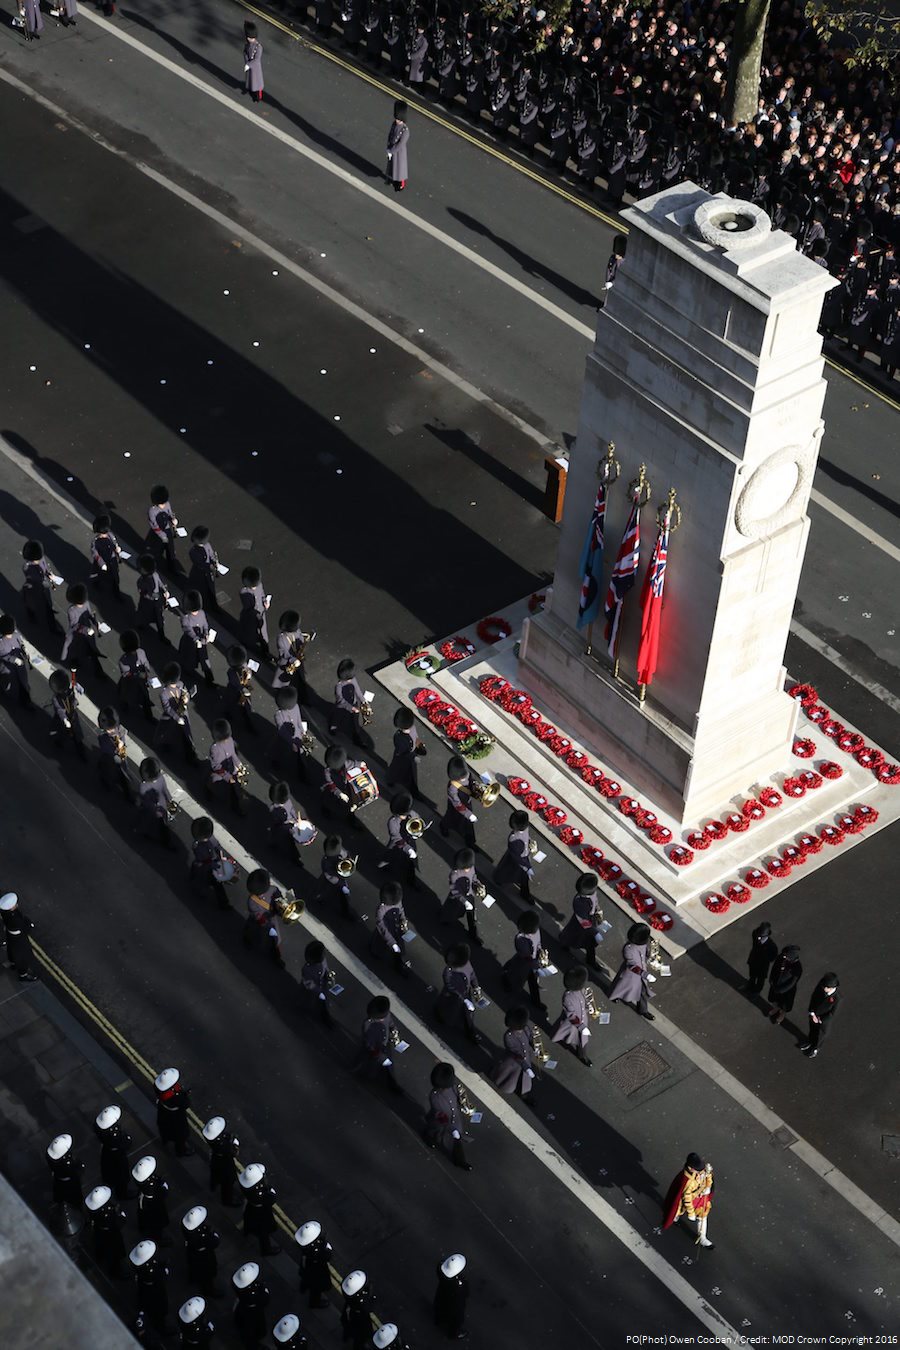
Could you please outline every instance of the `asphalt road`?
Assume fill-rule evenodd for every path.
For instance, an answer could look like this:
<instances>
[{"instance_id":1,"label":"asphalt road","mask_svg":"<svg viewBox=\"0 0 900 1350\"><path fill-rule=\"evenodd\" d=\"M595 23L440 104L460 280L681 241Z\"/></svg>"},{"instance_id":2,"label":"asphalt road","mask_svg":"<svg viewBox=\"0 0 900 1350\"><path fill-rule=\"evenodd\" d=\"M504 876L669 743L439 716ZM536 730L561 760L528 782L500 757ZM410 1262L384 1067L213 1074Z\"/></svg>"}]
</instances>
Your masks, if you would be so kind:
<instances>
[{"instance_id":1,"label":"asphalt road","mask_svg":"<svg viewBox=\"0 0 900 1350\"><path fill-rule=\"evenodd\" d=\"M236 571L250 558L261 565L276 609L299 602L306 623L319 629L311 680L327 696L335 660L349 652L370 668L426 635L447 633L536 588L553 567L556 533L540 512L542 448L482 401L290 273L261 251L5 83L0 88L3 435L89 511L109 503L127 547L139 545L150 483L167 479L185 523L205 519L232 574L226 608L235 613ZM395 1112L347 1074L364 997L350 988L334 1044L298 1020L294 985L243 957L236 919L200 911L185 894L183 860L160 858L136 837L126 807L101 799L90 772L49 759L43 715L19 727L4 716L6 866L27 879L46 947L152 1062L185 1062L200 1100L241 1114L240 1137L278 1160L276 1185L298 1220L310 1204L326 1213L350 1261L370 1262L382 1299L425 1337L423 1298L439 1248L461 1244L473 1259L480 1335L539 1345L549 1336L617 1346L630 1331L696 1331L697 1319L490 1118L478 1129L472 1178L459 1178L415 1138L431 1060L414 1046L403 1069L411 1100ZM3 64L113 143L275 247L554 438L573 429L586 339L534 301L328 173L85 20L74 36L49 27L38 54L3 32ZM616 1011L591 1075L566 1060L548 1086L540 1128L735 1327L824 1332L891 1328L889 1245L666 1044ZM767 911L783 941L799 936L809 972L839 964L848 996L828 1051L812 1066L735 993L751 920L736 924L666 986L664 1009L880 1203L898 1202L896 1170L880 1143L896 1126L896 1052L879 1028L892 969L881 889L893 856L888 830L772 903ZM594 322L583 278L599 275L610 237L603 226L441 129L416 124L415 195L402 205L583 322ZM798 613L804 623L850 658L861 678L896 690L892 559L817 507ZM387 98L278 38L267 41L268 119L377 187ZM894 411L840 377L831 379L820 489L870 528L895 538ZM86 575L86 534L50 497L0 461L2 605L14 605L21 539L37 532L69 581ZM161 5L123 16L123 29L218 87L236 68L238 10L198 5L179 13ZM693 1250L655 1236L659 1195L701 1129L722 1181L716 1266L680 1264ZM895 715L804 645L791 642L787 663L883 745L897 744ZM439 964L433 914L447 860L437 840L422 864L430 891L409 906L420 934L404 999L426 1017ZM634 1101L615 1094L598 1069L646 1038L670 1065L654 1091ZM506 903L485 927L489 1041L499 1043L497 961L506 957L515 909ZM541 878L549 924L567 905L572 880L554 858ZM366 840L360 893L371 916L379 846ZM241 828L249 845L267 857L261 806ZM444 754L432 740L427 789L437 798ZM485 844L496 857L503 833L500 819L487 823ZM366 934L355 929L340 937L368 961ZM462 205L489 221L489 234L461 219ZM375 722L380 746L388 743L389 708ZM207 723L216 705L200 696Z\"/></svg>"}]
</instances>

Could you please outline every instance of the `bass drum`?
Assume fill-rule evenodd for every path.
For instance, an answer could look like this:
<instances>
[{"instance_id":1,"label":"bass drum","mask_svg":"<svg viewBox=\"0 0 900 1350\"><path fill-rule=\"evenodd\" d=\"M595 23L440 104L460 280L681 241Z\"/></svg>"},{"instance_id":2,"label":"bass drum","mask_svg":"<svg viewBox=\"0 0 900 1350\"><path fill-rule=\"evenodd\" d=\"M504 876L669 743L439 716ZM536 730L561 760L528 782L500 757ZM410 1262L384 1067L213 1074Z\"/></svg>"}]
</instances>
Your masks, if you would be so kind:
<instances>
[{"instance_id":1,"label":"bass drum","mask_svg":"<svg viewBox=\"0 0 900 1350\"><path fill-rule=\"evenodd\" d=\"M236 872L236 866L229 858L221 858L213 865L212 874L216 881L225 884L232 882L235 878Z\"/></svg>"},{"instance_id":2,"label":"bass drum","mask_svg":"<svg viewBox=\"0 0 900 1350\"><path fill-rule=\"evenodd\" d=\"M358 768L348 771L348 784L350 792L351 806L355 809L378 799L379 795L378 785L372 772L365 764L361 764Z\"/></svg>"}]
</instances>

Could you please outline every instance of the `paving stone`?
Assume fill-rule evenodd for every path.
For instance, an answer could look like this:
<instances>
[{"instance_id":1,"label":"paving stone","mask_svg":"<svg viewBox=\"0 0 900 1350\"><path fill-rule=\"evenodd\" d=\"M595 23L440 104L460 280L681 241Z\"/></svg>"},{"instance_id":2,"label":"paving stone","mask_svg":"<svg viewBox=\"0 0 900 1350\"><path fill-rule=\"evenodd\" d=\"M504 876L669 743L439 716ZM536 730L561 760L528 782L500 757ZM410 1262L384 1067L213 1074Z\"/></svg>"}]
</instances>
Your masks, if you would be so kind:
<instances>
[{"instance_id":1,"label":"paving stone","mask_svg":"<svg viewBox=\"0 0 900 1350\"><path fill-rule=\"evenodd\" d=\"M55 1081L67 1075L74 1069L85 1062L83 1057L69 1041L61 1041L53 1046L48 1050L38 1055L38 1061L47 1071L50 1079Z\"/></svg>"},{"instance_id":2,"label":"paving stone","mask_svg":"<svg viewBox=\"0 0 900 1350\"><path fill-rule=\"evenodd\" d=\"M60 1032L47 1018L42 1018L22 1032L18 1039L18 1046L24 1058L31 1059L39 1055L60 1041Z\"/></svg>"},{"instance_id":3,"label":"paving stone","mask_svg":"<svg viewBox=\"0 0 900 1350\"><path fill-rule=\"evenodd\" d=\"M24 995L20 993L11 995L0 1004L0 1024L12 1030L18 1030L29 1025L41 1017L40 1012L32 1006Z\"/></svg>"}]
</instances>

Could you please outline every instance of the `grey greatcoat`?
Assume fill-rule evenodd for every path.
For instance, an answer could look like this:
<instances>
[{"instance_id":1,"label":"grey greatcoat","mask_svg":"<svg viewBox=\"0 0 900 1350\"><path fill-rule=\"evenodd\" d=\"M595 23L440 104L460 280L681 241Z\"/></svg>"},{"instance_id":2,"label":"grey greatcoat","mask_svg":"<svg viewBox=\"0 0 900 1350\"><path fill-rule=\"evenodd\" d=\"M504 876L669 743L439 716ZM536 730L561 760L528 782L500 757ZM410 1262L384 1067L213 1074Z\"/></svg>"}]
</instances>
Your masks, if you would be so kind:
<instances>
[{"instance_id":1,"label":"grey greatcoat","mask_svg":"<svg viewBox=\"0 0 900 1350\"><path fill-rule=\"evenodd\" d=\"M428 55L429 45L426 35L422 32L417 32L411 47L409 57L409 73L408 78L410 84L423 83L425 76L425 66Z\"/></svg>"},{"instance_id":2,"label":"grey greatcoat","mask_svg":"<svg viewBox=\"0 0 900 1350\"><path fill-rule=\"evenodd\" d=\"M653 996L647 984L646 946L638 946L632 943L626 943L623 948L622 961L609 994L610 1001L620 1000L637 1006L642 1000Z\"/></svg>"},{"instance_id":3,"label":"grey greatcoat","mask_svg":"<svg viewBox=\"0 0 900 1350\"><path fill-rule=\"evenodd\" d=\"M583 990L565 991L562 1002L562 1009L554 1025L551 1038L553 1042L563 1044L576 1050L583 1045L583 1034L588 1028L588 1015L586 999Z\"/></svg>"},{"instance_id":4,"label":"grey greatcoat","mask_svg":"<svg viewBox=\"0 0 900 1350\"><path fill-rule=\"evenodd\" d=\"M392 182L405 182L408 178L408 152L409 128L405 122L394 120L390 126L387 141L388 170Z\"/></svg>"},{"instance_id":5,"label":"grey greatcoat","mask_svg":"<svg viewBox=\"0 0 900 1350\"><path fill-rule=\"evenodd\" d=\"M473 1025L474 1009L467 1007L467 1002L474 1005L473 995L478 989L475 973L471 963L467 962L463 967L445 966L442 978L443 986L436 1003L436 1014L439 1020L450 1025L469 1027Z\"/></svg>"},{"instance_id":6,"label":"grey greatcoat","mask_svg":"<svg viewBox=\"0 0 900 1350\"><path fill-rule=\"evenodd\" d=\"M29 36L42 33L44 28L44 23L40 8L40 0L24 0L24 7L26 26L26 31Z\"/></svg>"},{"instance_id":7,"label":"grey greatcoat","mask_svg":"<svg viewBox=\"0 0 900 1350\"><path fill-rule=\"evenodd\" d=\"M466 1120L460 1108L458 1084L441 1089L433 1088L429 1096L429 1109L426 1117L425 1132L428 1142L433 1145L440 1145L451 1152L456 1141L453 1137L454 1130L461 1136L465 1131Z\"/></svg>"},{"instance_id":8,"label":"grey greatcoat","mask_svg":"<svg viewBox=\"0 0 900 1350\"><path fill-rule=\"evenodd\" d=\"M518 1089L523 1097L532 1091L533 1079L533 1051L529 1026L526 1030L508 1029L504 1036L504 1057L495 1067L491 1076L496 1087L504 1094L513 1095Z\"/></svg>"},{"instance_id":9,"label":"grey greatcoat","mask_svg":"<svg viewBox=\"0 0 900 1350\"><path fill-rule=\"evenodd\" d=\"M262 64L263 46L257 39L250 39L245 43L244 52L245 77L247 90L251 93L261 92L264 88Z\"/></svg>"}]
</instances>

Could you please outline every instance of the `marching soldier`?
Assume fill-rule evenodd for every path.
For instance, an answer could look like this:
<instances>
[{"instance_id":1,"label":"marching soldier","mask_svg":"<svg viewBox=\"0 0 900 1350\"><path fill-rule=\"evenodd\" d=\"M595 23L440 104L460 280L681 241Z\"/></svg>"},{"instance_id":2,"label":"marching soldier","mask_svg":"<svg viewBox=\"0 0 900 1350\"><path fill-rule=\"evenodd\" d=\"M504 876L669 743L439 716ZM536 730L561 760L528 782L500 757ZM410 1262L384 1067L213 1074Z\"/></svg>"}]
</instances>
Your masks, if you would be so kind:
<instances>
[{"instance_id":1,"label":"marching soldier","mask_svg":"<svg viewBox=\"0 0 900 1350\"><path fill-rule=\"evenodd\" d=\"M232 720L239 711L248 731L254 735L258 733L253 722L251 709L252 693L252 673L249 668L247 651L243 646L235 644L227 652L228 668L224 697L226 711Z\"/></svg>"},{"instance_id":2,"label":"marching soldier","mask_svg":"<svg viewBox=\"0 0 900 1350\"><path fill-rule=\"evenodd\" d=\"M72 742L80 758L86 761L87 757L80 717L77 706L77 692L83 692L75 682L74 677L61 670L54 670L50 675L48 681L52 696L51 706L52 714L52 723L50 733L56 749L61 750L68 740Z\"/></svg>"},{"instance_id":3,"label":"marching soldier","mask_svg":"<svg viewBox=\"0 0 900 1350\"><path fill-rule=\"evenodd\" d=\"M332 734L339 734L351 740L354 745L364 749L373 749L372 738L362 729L361 717L366 716L362 711L366 701L361 687L356 677L355 663L349 658L344 658L338 665L330 730Z\"/></svg>"},{"instance_id":4,"label":"marching soldier","mask_svg":"<svg viewBox=\"0 0 900 1350\"><path fill-rule=\"evenodd\" d=\"M177 734L181 739L186 759L191 766L202 762L196 751L189 712L191 694L181 677L181 665L177 662L170 662L163 668L160 695L162 714L156 733L155 742L157 746L173 733Z\"/></svg>"},{"instance_id":5,"label":"marching soldier","mask_svg":"<svg viewBox=\"0 0 900 1350\"><path fill-rule=\"evenodd\" d=\"M464 1255L457 1253L447 1257L438 1267L438 1279L433 1306L434 1324L452 1339L463 1339L467 1334L465 1328L466 1306L469 1294L469 1286L465 1273L467 1261Z\"/></svg>"},{"instance_id":6,"label":"marching soldier","mask_svg":"<svg viewBox=\"0 0 900 1350\"><path fill-rule=\"evenodd\" d=\"M156 1243L151 1240L142 1240L129 1252L129 1260L135 1269L138 1324L148 1323L163 1336L168 1335L170 1330L167 1320L169 1304L166 1282L170 1272L158 1254Z\"/></svg>"},{"instance_id":7,"label":"marching soldier","mask_svg":"<svg viewBox=\"0 0 900 1350\"><path fill-rule=\"evenodd\" d=\"M208 613L214 613L218 607L216 591L219 561L215 551L209 540L209 529L204 525L198 525L192 531L190 536L188 585L200 593L202 600L202 608Z\"/></svg>"},{"instance_id":8,"label":"marching soldier","mask_svg":"<svg viewBox=\"0 0 900 1350\"><path fill-rule=\"evenodd\" d=\"M239 594L241 610L238 620L238 629L240 640L247 649L258 652L267 660L271 659L266 615L270 604L270 597L266 595L259 570L256 566L249 566L243 569Z\"/></svg>"},{"instance_id":9,"label":"marching soldier","mask_svg":"<svg viewBox=\"0 0 900 1350\"><path fill-rule=\"evenodd\" d=\"M178 522L169 499L168 487L159 483L151 489L150 498L151 504L148 510L149 532L148 541L154 548L158 558L165 560L165 565L171 573L184 571L175 553L175 539Z\"/></svg>"},{"instance_id":10,"label":"marching soldier","mask_svg":"<svg viewBox=\"0 0 900 1350\"><path fill-rule=\"evenodd\" d=\"M52 1199L54 1204L66 1204L81 1210L84 1202L84 1197L81 1177L85 1164L75 1157L73 1151L73 1140L70 1134L64 1133L55 1137L48 1146L46 1153L48 1165L52 1180Z\"/></svg>"},{"instance_id":11,"label":"marching soldier","mask_svg":"<svg viewBox=\"0 0 900 1350\"><path fill-rule=\"evenodd\" d=\"M329 1306L329 1294L331 1286L330 1255L333 1249L320 1223L313 1220L305 1223L296 1230L295 1240L300 1248L300 1290L309 1294L309 1308L317 1309Z\"/></svg>"},{"instance_id":12,"label":"marching soldier","mask_svg":"<svg viewBox=\"0 0 900 1350\"><path fill-rule=\"evenodd\" d=\"M248 916L244 927L243 942L248 948L256 941L264 941L271 957L280 969L287 968L281 952L281 938L278 920L278 902L283 900L282 892L272 884L269 874L263 869L256 869L247 876L248 904Z\"/></svg>"},{"instance_id":13,"label":"marching soldier","mask_svg":"<svg viewBox=\"0 0 900 1350\"><path fill-rule=\"evenodd\" d=\"M281 1248L271 1239L271 1235L276 1229L276 1222L273 1210L277 1192L266 1183L266 1167L260 1163L251 1163L240 1173L239 1183L244 1193L245 1206L243 1220L243 1231L246 1236L254 1236L258 1239L262 1255L275 1255Z\"/></svg>"},{"instance_id":14,"label":"marching soldier","mask_svg":"<svg viewBox=\"0 0 900 1350\"><path fill-rule=\"evenodd\" d=\"M399 1043L399 1031L392 1015L389 997L376 995L367 1006L367 1016L362 1029L362 1042L357 1067L369 1077L383 1076L392 1092L401 1093L401 1088L395 1077L392 1055L393 1047Z\"/></svg>"},{"instance_id":15,"label":"marching soldier","mask_svg":"<svg viewBox=\"0 0 900 1350\"><path fill-rule=\"evenodd\" d=\"M328 967L324 945L318 941L312 941L306 946L304 963L301 973L301 997L309 1013L317 1013L324 1024L330 1029L335 1025L328 1006L328 993L333 981L333 976Z\"/></svg>"},{"instance_id":16,"label":"marching soldier","mask_svg":"<svg viewBox=\"0 0 900 1350\"><path fill-rule=\"evenodd\" d=\"M52 599L52 587L59 583L52 581L53 575L50 565L45 557L43 547L38 540L27 540L22 550L24 581L22 591L23 600L27 615L33 622L37 622L39 613L43 613L51 632L62 632L55 615Z\"/></svg>"},{"instance_id":17,"label":"marching soldier","mask_svg":"<svg viewBox=\"0 0 900 1350\"><path fill-rule=\"evenodd\" d=\"M446 963L442 975L442 989L435 1004L435 1014L439 1022L462 1027L466 1038L476 1044L481 1043L474 1024L476 1006L483 996L470 961L470 949L466 943L461 943L447 950Z\"/></svg>"},{"instance_id":18,"label":"marching soldier","mask_svg":"<svg viewBox=\"0 0 900 1350\"><path fill-rule=\"evenodd\" d=\"M180 619L182 631L178 652L184 674L194 695L198 671L202 669L207 687L215 688L215 681L209 658L210 627L199 590L189 590L184 597L183 612Z\"/></svg>"},{"instance_id":19,"label":"marching soldier","mask_svg":"<svg viewBox=\"0 0 900 1350\"><path fill-rule=\"evenodd\" d=\"M534 870L531 864L531 843L527 811L516 810L511 813L509 820L510 830L506 850L497 865L494 876L498 885L517 885L525 903L531 903L530 882L534 874Z\"/></svg>"},{"instance_id":20,"label":"marching soldier","mask_svg":"<svg viewBox=\"0 0 900 1350\"><path fill-rule=\"evenodd\" d=\"M9 615L1 615L0 620L0 692L5 699L11 698L14 689L17 693L19 704L29 710L35 708L31 698L28 673L31 663L24 645L24 640L18 630L14 618Z\"/></svg>"},{"instance_id":21,"label":"marching soldier","mask_svg":"<svg viewBox=\"0 0 900 1350\"><path fill-rule=\"evenodd\" d=\"M98 766L101 779L107 792L117 786L127 801L133 802L135 798L135 785L128 767L127 752L127 732L121 725L116 711L111 705L100 709L98 716L98 743L99 755Z\"/></svg>"},{"instance_id":22,"label":"marching soldier","mask_svg":"<svg viewBox=\"0 0 900 1350\"><path fill-rule=\"evenodd\" d=\"M131 1182L128 1154L133 1140L121 1127L121 1108L117 1105L110 1105L101 1110L95 1120L95 1131L101 1143L100 1164L101 1180L115 1195L118 1200L124 1200L132 1197L134 1193Z\"/></svg>"},{"instance_id":23,"label":"marching soldier","mask_svg":"<svg viewBox=\"0 0 900 1350\"><path fill-rule=\"evenodd\" d=\"M179 1350L207 1350L212 1344L212 1340L215 1330L215 1325L206 1315L206 1304L203 1298L195 1296L188 1299L179 1309Z\"/></svg>"},{"instance_id":24,"label":"marching soldier","mask_svg":"<svg viewBox=\"0 0 900 1350\"><path fill-rule=\"evenodd\" d=\"M109 1185L101 1185L92 1189L84 1201L88 1214L88 1221L93 1237L94 1253L98 1263L113 1279L123 1280L129 1277L122 1264L127 1254L121 1231L121 1225L126 1219L125 1211L119 1209Z\"/></svg>"},{"instance_id":25,"label":"marching soldier","mask_svg":"<svg viewBox=\"0 0 900 1350\"><path fill-rule=\"evenodd\" d=\"M380 955L392 955L395 971L404 978L408 978L409 974L408 964L404 962L403 951L403 938L409 927L403 904L403 893L401 885L396 881L388 881L381 886L372 948Z\"/></svg>"},{"instance_id":26,"label":"marching soldier","mask_svg":"<svg viewBox=\"0 0 900 1350\"><path fill-rule=\"evenodd\" d=\"M67 615L67 631L60 660L72 671L76 671L86 658L90 658L95 674L105 676L96 639L99 628L99 620L90 603L86 587L79 582L68 587L66 594L68 604Z\"/></svg>"},{"instance_id":27,"label":"marching soldier","mask_svg":"<svg viewBox=\"0 0 900 1350\"><path fill-rule=\"evenodd\" d=\"M276 640L276 668L273 683L276 690L294 686L300 699L307 702L309 693L305 669L305 647L316 637L316 633L305 634L301 629L301 619L298 611L290 609L283 612L278 621L279 631Z\"/></svg>"},{"instance_id":28,"label":"marching soldier","mask_svg":"<svg viewBox=\"0 0 900 1350\"><path fill-rule=\"evenodd\" d=\"M409 708L401 707L394 714L393 758L388 768L387 778L389 782L409 791L415 799L424 800L419 792L417 762L417 758L425 755L426 751L415 730L413 713Z\"/></svg>"},{"instance_id":29,"label":"marching soldier","mask_svg":"<svg viewBox=\"0 0 900 1350\"><path fill-rule=\"evenodd\" d=\"M506 1029L503 1040L504 1056L492 1070L491 1078L498 1090L507 1095L517 1095L534 1107L535 1053L533 1035L534 1029L530 1021L527 1009L521 1006L512 1008L506 1013L505 1020Z\"/></svg>"},{"instance_id":30,"label":"marching soldier","mask_svg":"<svg viewBox=\"0 0 900 1350\"><path fill-rule=\"evenodd\" d=\"M440 909L440 922L446 925L465 920L470 942L479 947L484 945L478 933L475 912L475 888L477 883L474 852L469 848L463 848L455 854L454 865L449 874L448 894Z\"/></svg>"},{"instance_id":31,"label":"marching soldier","mask_svg":"<svg viewBox=\"0 0 900 1350\"><path fill-rule=\"evenodd\" d=\"M355 815L355 805L351 799L350 771L360 767L359 762L348 758L345 750L341 746L333 745L326 749L324 758L325 764L324 782L322 788L324 813L329 816L341 811L350 826L355 829L363 828Z\"/></svg>"},{"instance_id":32,"label":"marching soldier","mask_svg":"<svg viewBox=\"0 0 900 1350\"><path fill-rule=\"evenodd\" d=\"M325 838L321 866L322 881L338 895L342 917L353 921L359 917L350 905L350 892L349 877L355 869L355 859L351 860L348 851L344 848L340 835L330 834ZM349 861L353 864L345 876L346 867L342 872L340 865Z\"/></svg>"},{"instance_id":33,"label":"marching soldier","mask_svg":"<svg viewBox=\"0 0 900 1350\"><path fill-rule=\"evenodd\" d=\"M412 797L408 791L400 791L393 796L390 803L391 814L388 821L387 864L392 875L404 885L412 889L419 889L417 874L417 859L418 855L409 826L420 819L412 812Z\"/></svg>"},{"instance_id":34,"label":"marching soldier","mask_svg":"<svg viewBox=\"0 0 900 1350\"><path fill-rule=\"evenodd\" d=\"M22 910L16 894L11 891L0 897L0 916L3 922L7 958L9 966L16 971L20 982L35 982L39 977L31 970L33 955L29 934L34 928L34 924Z\"/></svg>"},{"instance_id":35,"label":"marching soldier","mask_svg":"<svg viewBox=\"0 0 900 1350\"><path fill-rule=\"evenodd\" d=\"M300 782L309 782L309 774L306 766L309 759L311 739L308 724L299 705L297 689L292 686L276 689L275 696L276 708L274 719L276 735L273 744L271 757L285 773L293 770Z\"/></svg>"},{"instance_id":36,"label":"marching soldier","mask_svg":"<svg viewBox=\"0 0 900 1350\"><path fill-rule=\"evenodd\" d=\"M220 1243L220 1238L208 1221L208 1212L205 1206L199 1205L191 1208L182 1219L185 1247L186 1269L187 1277L192 1287L196 1287L204 1297L221 1297L222 1291L216 1283L218 1268L216 1250Z\"/></svg>"},{"instance_id":37,"label":"marching soldier","mask_svg":"<svg viewBox=\"0 0 900 1350\"><path fill-rule=\"evenodd\" d=\"M603 936L597 932L603 917L598 900L598 878L593 872L580 875L576 884L576 894L572 903L572 915L559 934L560 944L565 948L579 947L583 949L588 967L594 970L599 970L596 954L596 944Z\"/></svg>"},{"instance_id":38,"label":"marching soldier","mask_svg":"<svg viewBox=\"0 0 900 1350\"><path fill-rule=\"evenodd\" d=\"M309 820L305 819L292 798L288 784L280 780L269 787L270 813L270 826L273 842L279 842L285 847L295 863L302 868L304 867L302 849L309 846L316 837L317 831Z\"/></svg>"},{"instance_id":39,"label":"marching soldier","mask_svg":"<svg viewBox=\"0 0 900 1350\"><path fill-rule=\"evenodd\" d=\"M240 1207L241 1201L234 1196L234 1187L237 1175L235 1162L239 1141L231 1132L225 1118L221 1116L214 1116L205 1123L202 1133L210 1148L209 1169L209 1187L212 1192L219 1191L224 1205L231 1208Z\"/></svg>"},{"instance_id":40,"label":"marching soldier","mask_svg":"<svg viewBox=\"0 0 900 1350\"><path fill-rule=\"evenodd\" d=\"M586 1053L587 1042L590 1036L588 1007L584 991L588 979L586 967L577 966L564 973L564 992L561 1011L553 1027L551 1039L556 1043L566 1045L587 1068L593 1063Z\"/></svg>"},{"instance_id":41,"label":"marching soldier","mask_svg":"<svg viewBox=\"0 0 900 1350\"><path fill-rule=\"evenodd\" d=\"M191 884L195 890L211 889L216 898L219 909L224 910L230 908L225 886L236 877L236 863L225 851L215 836L213 821L208 817L194 818L191 824L192 846L192 860L190 870Z\"/></svg>"},{"instance_id":42,"label":"marching soldier","mask_svg":"<svg viewBox=\"0 0 900 1350\"><path fill-rule=\"evenodd\" d=\"M463 1104L467 1105L452 1065L448 1063L437 1063L431 1073L431 1088L424 1132L427 1144L432 1148L443 1147L450 1155L454 1165L465 1171L472 1171L472 1166L467 1160L463 1144L466 1119Z\"/></svg>"},{"instance_id":43,"label":"marching soldier","mask_svg":"<svg viewBox=\"0 0 900 1350\"><path fill-rule=\"evenodd\" d=\"M164 1238L164 1232L170 1222L166 1197L169 1185L158 1175L156 1158L148 1155L138 1160L132 1169L132 1176L138 1187L137 1210L138 1230L142 1236L150 1239L157 1245L169 1245L171 1240Z\"/></svg>"},{"instance_id":44,"label":"marching soldier","mask_svg":"<svg viewBox=\"0 0 900 1350\"><path fill-rule=\"evenodd\" d=\"M242 781L246 774L246 767L240 758L232 733L231 725L227 719L221 718L214 721L212 728L212 742L209 752L209 760L211 775L207 790L211 797L215 788L223 785L227 786L233 809L242 816L247 814L246 795Z\"/></svg>"},{"instance_id":45,"label":"marching soldier","mask_svg":"<svg viewBox=\"0 0 900 1350\"><path fill-rule=\"evenodd\" d=\"M165 632L165 617L168 606L169 593L157 568L156 560L149 554L145 554L138 558L138 568L139 574L137 583L138 597L136 623L138 631L143 634L152 626L156 627L160 640L167 645L172 645Z\"/></svg>"},{"instance_id":46,"label":"marching soldier","mask_svg":"<svg viewBox=\"0 0 900 1350\"><path fill-rule=\"evenodd\" d=\"M507 990L518 992L527 980L531 1005L545 1014L548 1010L542 1001L537 972L541 967L542 938L538 913L526 910L520 917L514 941L514 954L504 966L502 976L504 986Z\"/></svg>"},{"instance_id":47,"label":"marching soldier","mask_svg":"<svg viewBox=\"0 0 900 1350\"><path fill-rule=\"evenodd\" d=\"M110 517L106 514L100 514L94 520L92 528L93 532L90 549L90 556L92 568L91 579L98 588L103 584L109 583L114 598L120 601L124 599L120 587L120 563L122 551L112 530Z\"/></svg>"},{"instance_id":48,"label":"marching soldier","mask_svg":"<svg viewBox=\"0 0 900 1350\"><path fill-rule=\"evenodd\" d=\"M273 1337L277 1344L287 1346L289 1350L301 1350L309 1344L308 1340L301 1330L300 1318L295 1314L289 1313L282 1317L273 1329Z\"/></svg>"},{"instance_id":49,"label":"marching soldier","mask_svg":"<svg viewBox=\"0 0 900 1350\"><path fill-rule=\"evenodd\" d=\"M344 1303L341 1313L341 1322L343 1330L343 1339L351 1343L352 1350L367 1350L372 1331L373 1296L366 1273L361 1270L353 1270L342 1280L341 1288L344 1298Z\"/></svg>"},{"instance_id":50,"label":"marching soldier","mask_svg":"<svg viewBox=\"0 0 900 1350\"><path fill-rule=\"evenodd\" d=\"M243 1346L256 1348L266 1335L266 1324L265 1309L270 1299L270 1294L261 1277L259 1264L247 1261L233 1273L232 1281L237 1297L234 1312L234 1322Z\"/></svg>"},{"instance_id":51,"label":"marching soldier","mask_svg":"<svg viewBox=\"0 0 900 1350\"><path fill-rule=\"evenodd\" d=\"M163 1070L156 1078L154 1084L156 1093L157 1125L160 1139L164 1145L174 1144L176 1155L180 1157L193 1155L194 1150L189 1141L189 1113L191 1101L189 1092L180 1079L180 1071L173 1066Z\"/></svg>"},{"instance_id":52,"label":"marching soldier","mask_svg":"<svg viewBox=\"0 0 900 1350\"><path fill-rule=\"evenodd\" d=\"M142 761L139 769L140 777L138 804L146 834L156 834L160 843L170 850L177 849L177 842L168 822L177 809L158 761L151 756Z\"/></svg>"},{"instance_id":53,"label":"marching soldier","mask_svg":"<svg viewBox=\"0 0 900 1350\"><path fill-rule=\"evenodd\" d=\"M146 720L152 723L155 719L149 691L149 683L153 673L145 651L141 645L139 634L134 630L126 630L121 636L119 641L122 655L119 659L118 701L125 708L140 707L144 713Z\"/></svg>"}]
</instances>

